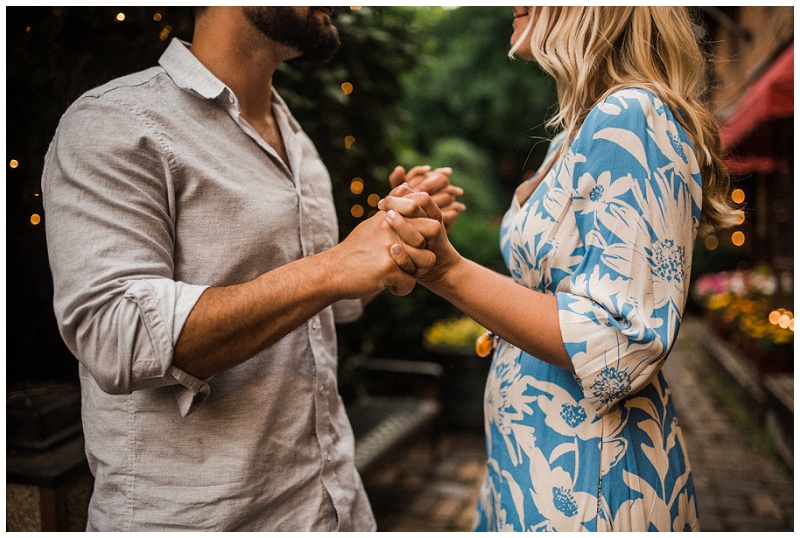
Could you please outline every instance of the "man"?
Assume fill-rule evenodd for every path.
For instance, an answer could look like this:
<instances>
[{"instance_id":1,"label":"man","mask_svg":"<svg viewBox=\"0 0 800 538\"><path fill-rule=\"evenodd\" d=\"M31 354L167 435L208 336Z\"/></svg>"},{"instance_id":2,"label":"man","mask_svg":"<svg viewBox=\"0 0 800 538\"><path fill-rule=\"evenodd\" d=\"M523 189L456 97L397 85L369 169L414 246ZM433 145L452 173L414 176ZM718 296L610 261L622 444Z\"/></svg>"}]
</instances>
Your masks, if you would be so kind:
<instances>
[{"instance_id":1,"label":"man","mask_svg":"<svg viewBox=\"0 0 800 538\"><path fill-rule=\"evenodd\" d=\"M46 157L43 186L49 252L55 288L54 306L62 336L80 363L86 453L96 483L89 510L88 530L354 530L375 530L375 521L353 462L353 437L336 386L335 322L360 316L363 300L390 286L394 293L407 294L435 258L423 246L436 235L440 221L381 213L361 223L340 245L328 174L312 145L270 83L280 62L302 55L323 61L338 47L338 34L330 20L331 8L223 7L201 8L191 46L173 40L156 67L114 81L84 94L65 113ZM408 180L450 201L455 193L444 173L432 178L415 168ZM392 173L392 185L403 181L402 168ZM434 199L422 192L419 198L430 207ZM450 205L451 220L462 207Z\"/></svg>"}]
</instances>

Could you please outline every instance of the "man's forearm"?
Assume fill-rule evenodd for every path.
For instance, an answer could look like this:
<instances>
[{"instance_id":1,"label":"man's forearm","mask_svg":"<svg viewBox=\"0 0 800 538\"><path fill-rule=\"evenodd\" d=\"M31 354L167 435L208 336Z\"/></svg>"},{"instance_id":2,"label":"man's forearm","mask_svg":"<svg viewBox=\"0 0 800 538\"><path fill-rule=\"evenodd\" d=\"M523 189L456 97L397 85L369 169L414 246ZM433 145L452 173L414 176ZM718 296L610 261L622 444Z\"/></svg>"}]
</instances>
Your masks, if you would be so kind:
<instances>
[{"instance_id":1,"label":"man's forearm","mask_svg":"<svg viewBox=\"0 0 800 538\"><path fill-rule=\"evenodd\" d=\"M343 242L324 252L295 261L270 271L247 283L225 287L209 288L202 294L187 319L174 350L173 365L199 378L204 378L238 365L279 340L326 307L342 299L356 299L374 296L386 287L401 295L409 294L416 281L409 273L418 269L424 272L433 265L436 256L424 249L398 245L410 241L421 243L436 236L439 228L438 222L430 219L416 219L416 224L397 218L397 234L388 223L386 214L379 213L356 227Z\"/></svg>"},{"instance_id":2,"label":"man's forearm","mask_svg":"<svg viewBox=\"0 0 800 538\"><path fill-rule=\"evenodd\" d=\"M249 282L230 286L209 288L201 296L188 317L174 350L173 365L199 378L205 378L240 364L287 335L323 309L343 297L338 295L328 257L323 254L297 260L268 272Z\"/></svg>"}]
</instances>

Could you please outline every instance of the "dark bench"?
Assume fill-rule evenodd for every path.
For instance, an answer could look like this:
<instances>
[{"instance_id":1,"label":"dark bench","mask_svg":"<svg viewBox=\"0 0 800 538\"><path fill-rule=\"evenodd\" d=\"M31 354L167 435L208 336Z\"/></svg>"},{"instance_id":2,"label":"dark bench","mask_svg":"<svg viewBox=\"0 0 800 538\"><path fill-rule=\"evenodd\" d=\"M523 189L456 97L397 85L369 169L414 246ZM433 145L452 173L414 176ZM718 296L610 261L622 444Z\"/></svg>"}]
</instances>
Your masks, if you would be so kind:
<instances>
[{"instance_id":1,"label":"dark bench","mask_svg":"<svg viewBox=\"0 0 800 538\"><path fill-rule=\"evenodd\" d=\"M6 483L29 485L38 488L40 500L41 531L68 531L68 479L75 473L88 472L80 418L80 387L76 384L45 383L40 386L8 391L6 407L7 418L6 461Z\"/></svg>"},{"instance_id":2,"label":"dark bench","mask_svg":"<svg viewBox=\"0 0 800 538\"><path fill-rule=\"evenodd\" d=\"M421 440L428 440L434 457L441 425L440 393L443 370L439 364L423 361L351 357L345 364L342 389L348 415L355 435L355 464L360 473L366 473L385 461L389 461L392 453L408 449L412 444Z\"/></svg>"}]
</instances>

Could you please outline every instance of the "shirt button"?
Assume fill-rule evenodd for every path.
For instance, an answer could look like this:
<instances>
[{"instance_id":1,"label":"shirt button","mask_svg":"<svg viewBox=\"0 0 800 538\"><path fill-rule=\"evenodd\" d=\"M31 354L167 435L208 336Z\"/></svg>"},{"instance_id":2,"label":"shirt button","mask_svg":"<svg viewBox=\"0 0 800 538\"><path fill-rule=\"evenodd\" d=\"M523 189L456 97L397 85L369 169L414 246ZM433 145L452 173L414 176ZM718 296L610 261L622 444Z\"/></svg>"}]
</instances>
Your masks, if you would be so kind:
<instances>
[{"instance_id":1,"label":"shirt button","mask_svg":"<svg viewBox=\"0 0 800 538\"><path fill-rule=\"evenodd\" d=\"M319 392L320 390L320 394L324 395L325 391L325 388L324 387L320 387Z\"/></svg>"},{"instance_id":2,"label":"shirt button","mask_svg":"<svg viewBox=\"0 0 800 538\"><path fill-rule=\"evenodd\" d=\"M317 323L316 321L312 321L312 322L311 326L313 330L316 330L317 328Z\"/></svg>"},{"instance_id":3,"label":"shirt button","mask_svg":"<svg viewBox=\"0 0 800 538\"><path fill-rule=\"evenodd\" d=\"M330 455L331 454L327 454L327 460L329 463L332 459Z\"/></svg>"}]
</instances>

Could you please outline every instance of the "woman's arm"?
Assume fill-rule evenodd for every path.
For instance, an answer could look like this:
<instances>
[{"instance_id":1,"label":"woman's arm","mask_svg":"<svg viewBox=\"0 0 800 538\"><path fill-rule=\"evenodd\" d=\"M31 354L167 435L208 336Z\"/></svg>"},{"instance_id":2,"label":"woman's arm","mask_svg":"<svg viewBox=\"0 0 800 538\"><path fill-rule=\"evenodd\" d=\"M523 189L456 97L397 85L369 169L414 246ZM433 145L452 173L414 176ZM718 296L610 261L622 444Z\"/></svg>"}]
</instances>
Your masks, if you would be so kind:
<instances>
[{"instance_id":1,"label":"woman's arm","mask_svg":"<svg viewBox=\"0 0 800 538\"><path fill-rule=\"evenodd\" d=\"M428 245L436 255L436 266L417 281L445 299L492 332L535 357L573 372L572 364L564 347L558 322L558 307L556 298L527 288L500 274L462 257L449 241L443 225L434 243ZM381 201L379 208L388 211L392 210L403 216L434 216L430 209L419 205L421 198L408 187L402 185L392 191L391 195Z\"/></svg>"},{"instance_id":2,"label":"woman's arm","mask_svg":"<svg viewBox=\"0 0 800 538\"><path fill-rule=\"evenodd\" d=\"M460 258L459 263L436 280L421 279L420 283L455 306L499 337L537 358L570 371L574 371L572 363L565 349L558 321L558 309L557 298L522 286L511 279L465 258Z\"/></svg>"},{"instance_id":3,"label":"woman's arm","mask_svg":"<svg viewBox=\"0 0 800 538\"><path fill-rule=\"evenodd\" d=\"M438 263L420 282L445 298L508 341L540 359L564 367L565 352L585 394L600 415L609 411L618 401L648 385L660 369L677 336L688 290L692 248L700 217L701 177L689 138L660 99L641 90L623 90L609 97L588 115L576 140L571 143L568 158L574 166L567 180L572 224L581 244L580 255L564 271L553 298L522 286L504 285L488 271L462 260L441 231L434 246ZM394 209L404 215L416 212L412 195L397 192L403 199L388 197L380 207Z\"/></svg>"}]
</instances>

